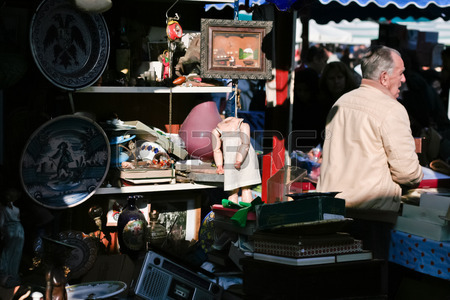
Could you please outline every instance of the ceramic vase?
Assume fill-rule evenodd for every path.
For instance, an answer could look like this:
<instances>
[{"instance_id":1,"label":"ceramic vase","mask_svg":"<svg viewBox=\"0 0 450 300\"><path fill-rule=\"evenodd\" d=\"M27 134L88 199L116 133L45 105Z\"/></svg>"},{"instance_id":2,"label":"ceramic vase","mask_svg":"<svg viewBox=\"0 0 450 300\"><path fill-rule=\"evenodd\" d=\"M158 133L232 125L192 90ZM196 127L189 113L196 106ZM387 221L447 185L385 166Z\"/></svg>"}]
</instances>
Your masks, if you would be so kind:
<instances>
[{"instance_id":1,"label":"ceramic vase","mask_svg":"<svg viewBox=\"0 0 450 300\"><path fill-rule=\"evenodd\" d=\"M220 115L215 102L211 101L207 101L195 106L188 115L181 126L179 131L179 135L185 144L186 150L191 157L200 159L205 161L213 159L212 138L211 132L222 119Z\"/></svg>"},{"instance_id":2,"label":"ceramic vase","mask_svg":"<svg viewBox=\"0 0 450 300\"><path fill-rule=\"evenodd\" d=\"M159 214L156 210L152 210L149 214L150 221L149 224L147 232L147 241L150 249L151 248L161 248L166 240L167 234L166 228L161 224L158 221Z\"/></svg>"},{"instance_id":3,"label":"ceramic vase","mask_svg":"<svg viewBox=\"0 0 450 300\"><path fill-rule=\"evenodd\" d=\"M147 222L144 215L136 206L136 200L142 197L140 196L129 196L127 205L122 211L119 216L117 225L118 235L118 240L121 253L127 254L132 258L137 258L140 252L146 250Z\"/></svg>"}]
</instances>

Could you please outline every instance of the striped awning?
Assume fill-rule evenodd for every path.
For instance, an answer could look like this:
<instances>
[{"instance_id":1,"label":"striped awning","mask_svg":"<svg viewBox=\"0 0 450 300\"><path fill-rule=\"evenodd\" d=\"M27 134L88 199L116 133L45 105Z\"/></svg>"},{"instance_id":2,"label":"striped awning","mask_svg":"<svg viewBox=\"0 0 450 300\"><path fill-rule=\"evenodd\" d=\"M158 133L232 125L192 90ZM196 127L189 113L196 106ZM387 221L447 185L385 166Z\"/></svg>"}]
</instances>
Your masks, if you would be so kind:
<instances>
[{"instance_id":1,"label":"striped awning","mask_svg":"<svg viewBox=\"0 0 450 300\"><path fill-rule=\"evenodd\" d=\"M319 4L326 5L334 3L344 6L355 4L361 7L376 6L382 8L388 8L392 6L400 9L404 9L408 8L412 6L419 9L424 9L430 6L445 7L450 7L450 0L316 0L321 3ZM267 0L268 2L273 3L281 10L288 10L302 3L310 2L312 1L298 0Z\"/></svg>"},{"instance_id":2,"label":"striped awning","mask_svg":"<svg viewBox=\"0 0 450 300\"><path fill-rule=\"evenodd\" d=\"M342 5L347 5L351 3L356 3L360 6L364 7L372 3L380 7L386 7L389 5L393 5L399 8L405 8L411 5L415 6L418 8L425 8L432 4L440 7L450 7L450 1L446 0L387 0L318 0L323 4L328 4L332 2L337 2ZM279 2L289 2L289 0L276 0Z\"/></svg>"},{"instance_id":3,"label":"striped awning","mask_svg":"<svg viewBox=\"0 0 450 300\"><path fill-rule=\"evenodd\" d=\"M279 10L283 11L296 10L300 12L304 11L308 11L310 19L314 20L319 24L326 24L331 21L338 23L344 20L351 21L355 19L364 20L378 20L382 18L389 20L396 18L420 20L421 19L434 20L439 18L445 21L450 20L450 0L348 0L239 0L239 10L250 10L256 6L266 4L274 4ZM230 9L234 8L234 3L227 3L225 4L212 4L206 5L205 9L221 10L225 8Z\"/></svg>"}]
</instances>

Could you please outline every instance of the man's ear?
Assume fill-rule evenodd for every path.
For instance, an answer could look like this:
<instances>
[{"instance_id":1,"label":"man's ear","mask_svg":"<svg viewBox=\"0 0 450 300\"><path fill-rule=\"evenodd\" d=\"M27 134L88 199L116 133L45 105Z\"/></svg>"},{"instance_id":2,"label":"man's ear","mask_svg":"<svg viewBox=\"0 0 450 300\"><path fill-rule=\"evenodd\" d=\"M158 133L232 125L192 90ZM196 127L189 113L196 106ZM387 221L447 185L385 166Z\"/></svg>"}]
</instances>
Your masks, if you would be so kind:
<instances>
[{"instance_id":1,"label":"man's ear","mask_svg":"<svg viewBox=\"0 0 450 300\"><path fill-rule=\"evenodd\" d=\"M383 86L387 87L389 80L389 76L387 72L385 71L383 71L380 76L380 82Z\"/></svg>"}]
</instances>

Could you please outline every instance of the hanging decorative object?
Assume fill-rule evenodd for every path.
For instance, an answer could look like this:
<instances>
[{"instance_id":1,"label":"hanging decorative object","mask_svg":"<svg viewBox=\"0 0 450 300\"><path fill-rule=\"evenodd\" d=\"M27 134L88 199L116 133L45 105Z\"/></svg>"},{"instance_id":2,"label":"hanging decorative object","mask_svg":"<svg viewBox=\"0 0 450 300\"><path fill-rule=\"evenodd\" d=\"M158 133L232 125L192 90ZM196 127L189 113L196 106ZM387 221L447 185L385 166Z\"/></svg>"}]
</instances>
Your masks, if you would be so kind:
<instances>
[{"instance_id":1,"label":"hanging decorative object","mask_svg":"<svg viewBox=\"0 0 450 300\"><path fill-rule=\"evenodd\" d=\"M178 22L177 20L179 19L178 15L176 14L175 13L176 17L174 18L169 18L168 22L167 23L166 32L167 36L170 41L174 41L181 38L183 34L183 32L182 28Z\"/></svg>"}]
</instances>

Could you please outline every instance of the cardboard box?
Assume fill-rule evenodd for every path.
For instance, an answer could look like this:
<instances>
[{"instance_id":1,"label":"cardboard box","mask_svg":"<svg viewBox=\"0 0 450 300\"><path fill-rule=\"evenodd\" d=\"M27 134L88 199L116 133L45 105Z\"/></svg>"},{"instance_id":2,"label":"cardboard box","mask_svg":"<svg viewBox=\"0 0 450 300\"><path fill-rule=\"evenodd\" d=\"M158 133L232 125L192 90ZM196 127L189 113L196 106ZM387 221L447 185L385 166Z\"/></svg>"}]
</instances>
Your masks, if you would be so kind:
<instances>
[{"instance_id":1,"label":"cardboard box","mask_svg":"<svg viewBox=\"0 0 450 300\"><path fill-rule=\"evenodd\" d=\"M424 207L417 206L415 205L403 204L402 216L406 218L408 218L432 223L438 225L446 225L446 221L443 219L439 217L443 215L443 212L440 210Z\"/></svg>"},{"instance_id":2,"label":"cardboard box","mask_svg":"<svg viewBox=\"0 0 450 300\"><path fill-rule=\"evenodd\" d=\"M437 241L450 241L450 227L447 225L440 225L429 222L411 218L400 216L397 218L397 222L394 229L397 230L427 238Z\"/></svg>"},{"instance_id":3,"label":"cardboard box","mask_svg":"<svg viewBox=\"0 0 450 300\"><path fill-rule=\"evenodd\" d=\"M269 204L265 204L256 206L257 226L259 230L274 228L278 226L307 222L335 219L343 219L345 216L345 200L340 198L336 198L329 196L319 195L304 198L304 199Z\"/></svg>"},{"instance_id":4,"label":"cardboard box","mask_svg":"<svg viewBox=\"0 0 450 300\"><path fill-rule=\"evenodd\" d=\"M450 194L449 196L434 194L426 193L421 195L420 200L420 207L432 209L441 211L442 214L445 215L447 214L450 208Z\"/></svg>"},{"instance_id":5,"label":"cardboard box","mask_svg":"<svg viewBox=\"0 0 450 300\"><path fill-rule=\"evenodd\" d=\"M216 217L213 222L215 227L223 230L233 232L238 234L251 235L256 231L256 222L254 221L247 221L245 227L241 227L232 222L231 219L225 217L221 218Z\"/></svg>"}]
</instances>

